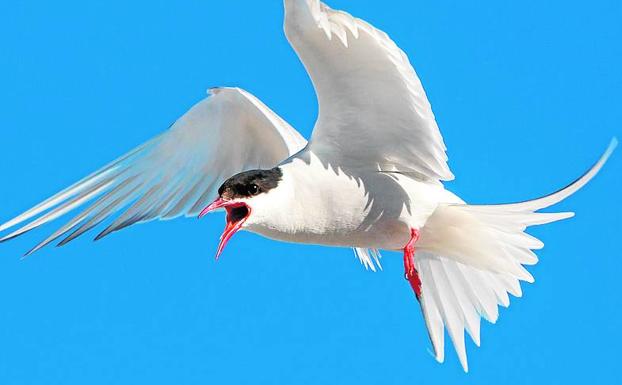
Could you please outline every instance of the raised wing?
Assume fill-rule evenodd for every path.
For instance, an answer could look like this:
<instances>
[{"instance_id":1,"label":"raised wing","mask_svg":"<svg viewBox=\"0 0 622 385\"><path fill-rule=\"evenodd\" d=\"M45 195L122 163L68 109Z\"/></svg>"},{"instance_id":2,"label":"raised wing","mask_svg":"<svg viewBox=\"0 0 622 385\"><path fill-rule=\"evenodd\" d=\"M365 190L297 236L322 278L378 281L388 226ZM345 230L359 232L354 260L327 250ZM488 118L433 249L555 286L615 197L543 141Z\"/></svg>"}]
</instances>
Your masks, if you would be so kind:
<instances>
[{"instance_id":1,"label":"raised wing","mask_svg":"<svg viewBox=\"0 0 622 385\"><path fill-rule=\"evenodd\" d=\"M371 167L382 170L415 173L423 179L434 180L452 180L453 176L447 165L446 149L422 85L407 57L386 34L363 21L343 12L333 10L318 0L285 0L286 17L285 24L286 35L309 73L318 96L319 115L310 144L310 149L324 158L346 167Z\"/></svg>"},{"instance_id":2,"label":"raised wing","mask_svg":"<svg viewBox=\"0 0 622 385\"><path fill-rule=\"evenodd\" d=\"M0 242L14 238L83 206L83 210L67 223L31 250L29 254L64 236L59 245L63 245L115 215L121 212L95 239L99 239L113 232L134 224L159 219L170 219L183 215L190 216L195 215L214 198L221 183L230 176L249 169L273 167L305 146L306 142L294 129L251 94L238 88L219 88L210 90L210 96L194 106L165 132L75 184L6 223L0 226L0 233L21 224L21 227L2 237Z\"/></svg>"}]
</instances>

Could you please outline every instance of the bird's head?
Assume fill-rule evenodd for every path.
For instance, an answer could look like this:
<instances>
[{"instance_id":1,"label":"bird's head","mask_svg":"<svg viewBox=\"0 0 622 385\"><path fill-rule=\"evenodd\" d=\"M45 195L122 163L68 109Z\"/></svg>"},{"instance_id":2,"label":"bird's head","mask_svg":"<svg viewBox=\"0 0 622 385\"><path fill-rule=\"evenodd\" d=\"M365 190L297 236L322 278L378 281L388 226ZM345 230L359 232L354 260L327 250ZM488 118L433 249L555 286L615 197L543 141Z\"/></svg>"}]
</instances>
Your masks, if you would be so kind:
<instances>
[{"instance_id":1,"label":"bird's head","mask_svg":"<svg viewBox=\"0 0 622 385\"><path fill-rule=\"evenodd\" d=\"M227 243L236 232L243 228L250 218L254 211L259 211L266 207L266 194L277 186L283 175L281 169L277 167L269 170L253 170L240 173L228 179L219 187L217 199L203 210L198 217L200 218L212 211L223 208L226 210L226 226L221 236L216 258L219 257Z\"/></svg>"}]
</instances>

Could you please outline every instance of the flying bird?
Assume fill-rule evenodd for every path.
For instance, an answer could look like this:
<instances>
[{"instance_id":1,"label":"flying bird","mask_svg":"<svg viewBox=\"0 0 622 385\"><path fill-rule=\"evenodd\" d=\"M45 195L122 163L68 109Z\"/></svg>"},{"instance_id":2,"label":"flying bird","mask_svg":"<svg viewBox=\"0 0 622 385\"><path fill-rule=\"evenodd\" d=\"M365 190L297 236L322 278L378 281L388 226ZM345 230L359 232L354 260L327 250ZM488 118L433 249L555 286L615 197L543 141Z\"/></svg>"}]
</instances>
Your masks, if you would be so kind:
<instances>
[{"instance_id":1,"label":"flying bird","mask_svg":"<svg viewBox=\"0 0 622 385\"><path fill-rule=\"evenodd\" d=\"M319 115L309 142L251 93L238 88L212 88L207 96L162 133L66 189L0 226L1 241L9 240L74 211L74 217L29 251L28 255L57 240L61 246L106 222L96 239L138 223L206 214L218 210L226 211L226 223L217 251L217 258L236 231L245 230L279 241L352 248L365 267L375 270L380 267L380 250L403 252L404 274L420 305L437 361L444 361L444 337L446 329L464 369L468 370L464 331L480 346L480 317L494 323L498 317L498 306L509 306L509 294L521 297L520 281L533 282L533 276L523 267L539 262L533 251L543 247L543 243L525 232L528 227L568 219L573 213L544 213L538 212L567 198L589 182L603 166L617 144L615 138L597 163L576 181L551 195L520 203L492 205L470 205L444 187L443 182L454 179L447 162L446 148L422 84L405 53L383 31L345 12L334 10L318 0L284 0L286 36L309 74L318 97Z\"/></svg>"}]
</instances>

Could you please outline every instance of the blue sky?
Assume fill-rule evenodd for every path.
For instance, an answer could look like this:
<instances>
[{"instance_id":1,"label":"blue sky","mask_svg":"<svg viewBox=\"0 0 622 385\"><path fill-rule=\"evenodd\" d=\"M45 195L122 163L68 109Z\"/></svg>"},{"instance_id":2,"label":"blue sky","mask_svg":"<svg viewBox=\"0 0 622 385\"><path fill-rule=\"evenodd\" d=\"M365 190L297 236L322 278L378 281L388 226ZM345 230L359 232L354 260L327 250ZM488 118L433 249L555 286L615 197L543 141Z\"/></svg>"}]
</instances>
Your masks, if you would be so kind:
<instances>
[{"instance_id":1,"label":"blue sky","mask_svg":"<svg viewBox=\"0 0 622 385\"><path fill-rule=\"evenodd\" d=\"M403 276L400 254L384 253L384 273L365 272L348 250L281 244L246 233L236 235L217 264L212 258L224 220L219 214L201 221L190 219L136 226L94 244L87 236L62 249L48 248L22 262L19 257L54 227L50 226L0 247L0 382L4 384L319 384L438 384L613 383L619 380L622 302L619 296L622 158L618 152L592 184L557 208L577 211L577 218L531 231L546 243L539 264L531 269L537 283L524 286L525 298L513 300L496 325L483 324L481 349L468 344L471 372L466 376L449 348L445 365L434 362L418 306ZM240 86L254 93L304 134L309 135L317 110L313 89L304 70L282 34L282 1L31 1L0 4L0 108L3 124L0 146L0 219L7 219L160 132L214 86ZM449 150L450 164L458 179L447 186L471 203L502 203L537 197L568 184L596 160L612 136L621 134L622 3L618 0L497 2L492 1L331 0L331 7L345 9L387 31L410 56L427 90Z\"/></svg>"}]
</instances>

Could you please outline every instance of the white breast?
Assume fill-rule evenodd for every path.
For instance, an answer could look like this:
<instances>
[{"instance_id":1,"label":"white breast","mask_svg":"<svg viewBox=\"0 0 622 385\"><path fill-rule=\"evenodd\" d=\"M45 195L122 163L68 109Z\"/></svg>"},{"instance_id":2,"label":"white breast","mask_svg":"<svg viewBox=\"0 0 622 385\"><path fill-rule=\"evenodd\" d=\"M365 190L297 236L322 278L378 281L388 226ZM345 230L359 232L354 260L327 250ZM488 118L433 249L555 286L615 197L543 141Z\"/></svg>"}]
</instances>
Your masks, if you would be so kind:
<instances>
[{"instance_id":1,"label":"white breast","mask_svg":"<svg viewBox=\"0 0 622 385\"><path fill-rule=\"evenodd\" d=\"M385 249L402 249L408 240L411 228L420 228L435 209L441 196L445 191L441 185L421 182L399 174L388 174L374 171L346 170L327 164L310 152L304 151L281 165L284 177L277 187L263 196L257 196L252 204L252 214L244 228L270 238L288 242Z\"/></svg>"}]
</instances>

